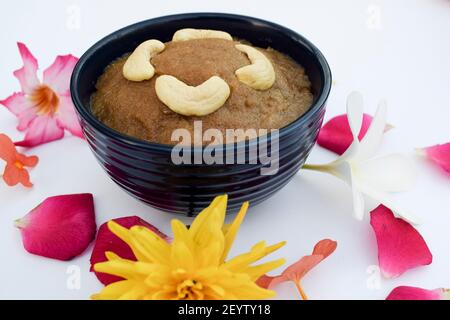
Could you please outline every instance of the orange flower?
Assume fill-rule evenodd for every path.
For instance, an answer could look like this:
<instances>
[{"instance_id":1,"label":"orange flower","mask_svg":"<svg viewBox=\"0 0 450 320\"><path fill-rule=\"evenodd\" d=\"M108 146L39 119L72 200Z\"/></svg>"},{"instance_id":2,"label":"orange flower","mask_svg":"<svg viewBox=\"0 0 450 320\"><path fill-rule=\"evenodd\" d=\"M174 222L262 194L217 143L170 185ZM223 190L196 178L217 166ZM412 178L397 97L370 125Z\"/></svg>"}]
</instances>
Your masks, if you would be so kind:
<instances>
[{"instance_id":1,"label":"orange flower","mask_svg":"<svg viewBox=\"0 0 450 320\"><path fill-rule=\"evenodd\" d=\"M18 152L13 142L8 136L4 134L0 134L0 158L6 161L6 164L3 175L3 178L7 185L12 186L20 183L26 187L32 187L33 185L30 181L29 175L27 169L24 167L34 167L38 162L38 156L27 156Z\"/></svg>"}]
</instances>

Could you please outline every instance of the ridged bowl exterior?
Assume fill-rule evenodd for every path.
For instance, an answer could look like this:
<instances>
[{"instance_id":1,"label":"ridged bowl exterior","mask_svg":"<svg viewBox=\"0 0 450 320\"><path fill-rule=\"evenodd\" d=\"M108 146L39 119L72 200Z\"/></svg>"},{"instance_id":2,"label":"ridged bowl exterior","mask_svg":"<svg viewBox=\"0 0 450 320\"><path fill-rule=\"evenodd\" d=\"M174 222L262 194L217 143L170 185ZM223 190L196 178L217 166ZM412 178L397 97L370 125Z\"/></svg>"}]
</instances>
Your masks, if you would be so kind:
<instances>
[{"instance_id":1,"label":"ridged bowl exterior","mask_svg":"<svg viewBox=\"0 0 450 320\"><path fill-rule=\"evenodd\" d=\"M326 102L331 85L331 73L323 56L309 41L291 30L269 22L249 17L214 13L199 13L168 16L144 21L117 31L101 40L87 51L79 61L72 76L71 87L72 96L85 137L97 160L112 180L127 192L138 199L165 212L194 215L209 204L215 196L226 193L229 197L228 213L236 212L244 201L250 201L251 205L257 204L268 198L289 182L302 166L315 143L324 115ZM186 165L175 165L171 158L171 146L142 141L119 133L105 126L94 117L90 111L90 98L95 89L95 82L104 69L111 61L127 52L132 51L138 43L153 38L168 42L174 31L185 27L223 30L261 47L272 47L289 55L303 65L312 83L314 102L310 110L296 121L279 131L279 169L275 175L261 175L262 164ZM235 145L226 148L233 148L235 152L249 152L241 146ZM270 138L267 147L270 149Z\"/></svg>"}]
</instances>

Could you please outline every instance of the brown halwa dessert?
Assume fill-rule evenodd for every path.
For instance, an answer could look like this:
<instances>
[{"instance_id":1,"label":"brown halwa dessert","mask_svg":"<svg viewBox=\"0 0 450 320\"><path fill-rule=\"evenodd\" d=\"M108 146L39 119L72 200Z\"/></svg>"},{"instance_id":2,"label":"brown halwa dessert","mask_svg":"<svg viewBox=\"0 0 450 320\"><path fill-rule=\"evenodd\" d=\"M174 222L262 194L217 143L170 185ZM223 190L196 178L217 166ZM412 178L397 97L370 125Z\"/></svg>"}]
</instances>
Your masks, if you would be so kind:
<instances>
[{"instance_id":1,"label":"brown halwa dessert","mask_svg":"<svg viewBox=\"0 0 450 320\"><path fill-rule=\"evenodd\" d=\"M313 98L310 87L310 82L303 68L289 57L275 50L258 48L271 61L275 74L275 81L269 90L257 90L239 81L235 74L236 70L251 63L246 54L236 49L238 42L221 39L208 38L166 43L165 49L150 60L155 69L155 74L151 79L137 82L127 80L121 72L129 54L111 63L100 77L96 85L97 90L92 98L91 107L96 117L108 126L124 134L148 141L166 144L175 144L179 141L171 141L172 133L175 129L184 128L193 132L193 122L201 119L203 132L211 127L221 130L225 136L225 129L279 129L291 123L307 111L312 104ZM170 75L190 86L198 86L213 76L218 76L226 82L230 89L229 97L223 105L214 112L204 116L184 116L173 111L160 101L155 91L155 80L162 75Z\"/></svg>"}]
</instances>

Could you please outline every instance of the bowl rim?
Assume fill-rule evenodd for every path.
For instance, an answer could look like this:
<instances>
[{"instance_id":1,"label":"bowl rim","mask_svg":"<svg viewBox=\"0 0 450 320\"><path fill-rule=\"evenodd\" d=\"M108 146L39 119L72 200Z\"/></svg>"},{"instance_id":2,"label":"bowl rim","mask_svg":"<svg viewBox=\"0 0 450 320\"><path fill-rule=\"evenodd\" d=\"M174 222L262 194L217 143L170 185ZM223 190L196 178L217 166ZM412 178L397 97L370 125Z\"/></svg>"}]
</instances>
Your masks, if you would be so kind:
<instances>
[{"instance_id":1,"label":"bowl rim","mask_svg":"<svg viewBox=\"0 0 450 320\"><path fill-rule=\"evenodd\" d=\"M331 89L332 79L331 71L327 61L319 49L310 41L300 34L293 30L276 23L262 19L244 15L214 12L193 12L161 16L141 21L124 27L115 31L104 37L91 46L80 58L75 66L71 76L70 87L71 97L79 116L97 130L109 137L122 143L143 149L152 151L165 152L171 152L175 145L165 144L143 140L121 133L111 128L104 124L93 115L83 103L78 95L79 77L85 63L94 56L97 50L101 48L104 44L121 36L121 34L127 32L131 29L136 29L154 23L199 18L212 18L236 20L241 20L249 22L253 24L267 26L278 30L284 33L301 40L302 44L310 50L316 58L324 78L324 82L317 98L306 112L294 121L287 125L279 129L279 138L290 134L312 118L321 110L328 98ZM239 143L224 144L219 147L222 151L226 151L230 149L240 149L243 145ZM268 135L245 141L244 147L246 147L268 139ZM202 153L202 147L196 147L192 148L193 153L200 151Z\"/></svg>"}]
</instances>

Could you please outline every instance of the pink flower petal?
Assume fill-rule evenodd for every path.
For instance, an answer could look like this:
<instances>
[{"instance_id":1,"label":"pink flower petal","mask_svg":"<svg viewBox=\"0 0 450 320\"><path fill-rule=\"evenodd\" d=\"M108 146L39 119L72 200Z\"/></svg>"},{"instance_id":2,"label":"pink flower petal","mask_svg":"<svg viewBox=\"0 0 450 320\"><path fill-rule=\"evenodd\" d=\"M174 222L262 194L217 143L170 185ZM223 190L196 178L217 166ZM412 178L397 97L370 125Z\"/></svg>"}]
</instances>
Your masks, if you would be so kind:
<instances>
[{"instance_id":1,"label":"pink flower petal","mask_svg":"<svg viewBox=\"0 0 450 320\"><path fill-rule=\"evenodd\" d=\"M57 117L57 121L59 126L67 130L72 134L81 138L83 138L82 130L76 114L74 108L70 95L61 95L59 102L59 108Z\"/></svg>"},{"instance_id":2,"label":"pink flower petal","mask_svg":"<svg viewBox=\"0 0 450 320\"><path fill-rule=\"evenodd\" d=\"M97 263L107 261L105 254L105 252L110 251L115 253L125 259L136 260L136 258L129 246L110 231L106 223L104 223L99 228L94 248L90 259L91 265L91 272L94 272L101 283L105 285L122 280L122 278L108 274L97 272L94 271L93 266ZM168 236L164 234L155 227L140 218L136 216L130 216L114 219L112 220L128 229L137 225L146 227L159 235L168 241L171 239Z\"/></svg>"},{"instance_id":3,"label":"pink flower petal","mask_svg":"<svg viewBox=\"0 0 450 320\"><path fill-rule=\"evenodd\" d=\"M69 93L70 83L70 78L72 74L74 68L79 58L77 58L69 54L70 55L57 56L53 64L46 69L43 74L43 83L48 85L56 92L61 95Z\"/></svg>"},{"instance_id":4,"label":"pink flower petal","mask_svg":"<svg viewBox=\"0 0 450 320\"><path fill-rule=\"evenodd\" d=\"M450 173L450 143L446 143L444 144L440 144L422 149L418 149L423 152L426 157L436 163L448 173Z\"/></svg>"},{"instance_id":5,"label":"pink flower petal","mask_svg":"<svg viewBox=\"0 0 450 320\"><path fill-rule=\"evenodd\" d=\"M38 145L56 140L63 138L64 134L64 130L57 124L57 119L49 116L38 116L32 121L26 134L24 140L14 143L18 146L27 147L33 147Z\"/></svg>"},{"instance_id":6,"label":"pink flower petal","mask_svg":"<svg viewBox=\"0 0 450 320\"><path fill-rule=\"evenodd\" d=\"M390 278L396 277L402 274L409 269L419 266L432 264L432 255L428 247L423 238L416 229L407 222L394 216L391 210L381 204L371 212L371 224L376 236L378 247L378 257L380 269L385 277Z\"/></svg>"},{"instance_id":7,"label":"pink flower petal","mask_svg":"<svg viewBox=\"0 0 450 320\"><path fill-rule=\"evenodd\" d=\"M69 260L81 254L95 237L96 228L94 206L92 194L73 194L50 197L46 199L23 218L16 221L16 225L21 231L24 248L30 253L50 258L61 260Z\"/></svg>"},{"instance_id":8,"label":"pink flower petal","mask_svg":"<svg viewBox=\"0 0 450 320\"><path fill-rule=\"evenodd\" d=\"M433 290L428 290L416 287L404 286L400 286L393 289L386 299L387 300L450 300L450 290L441 288Z\"/></svg>"},{"instance_id":9,"label":"pink flower petal","mask_svg":"<svg viewBox=\"0 0 450 320\"><path fill-rule=\"evenodd\" d=\"M0 104L4 105L8 110L18 117L19 121L17 128L19 131L23 131L28 127L32 120L34 120L37 116L34 106L29 99L28 100L24 93L14 93L9 97L4 100L0 100Z\"/></svg>"},{"instance_id":10,"label":"pink flower petal","mask_svg":"<svg viewBox=\"0 0 450 320\"><path fill-rule=\"evenodd\" d=\"M353 141L353 137L348 121L347 115L343 114L335 117L329 120L321 129L319 133L317 143L321 146L340 155L344 153ZM357 138L361 141L367 132L373 119L372 115L364 114L363 117L361 129ZM392 127L387 125L385 131L389 130Z\"/></svg>"},{"instance_id":11,"label":"pink flower petal","mask_svg":"<svg viewBox=\"0 0 450 320\"><path fill-rule=\"evenodd\" d=\"M31 53L25 44L19 42L17 43L19 51L23 61L23 67L15 71L14 75L19 81L23 92L27 94L31 94L34 88L40 84L39 80L37 77L38 63L35 57Z\"/></svg>"}]
</instances>

